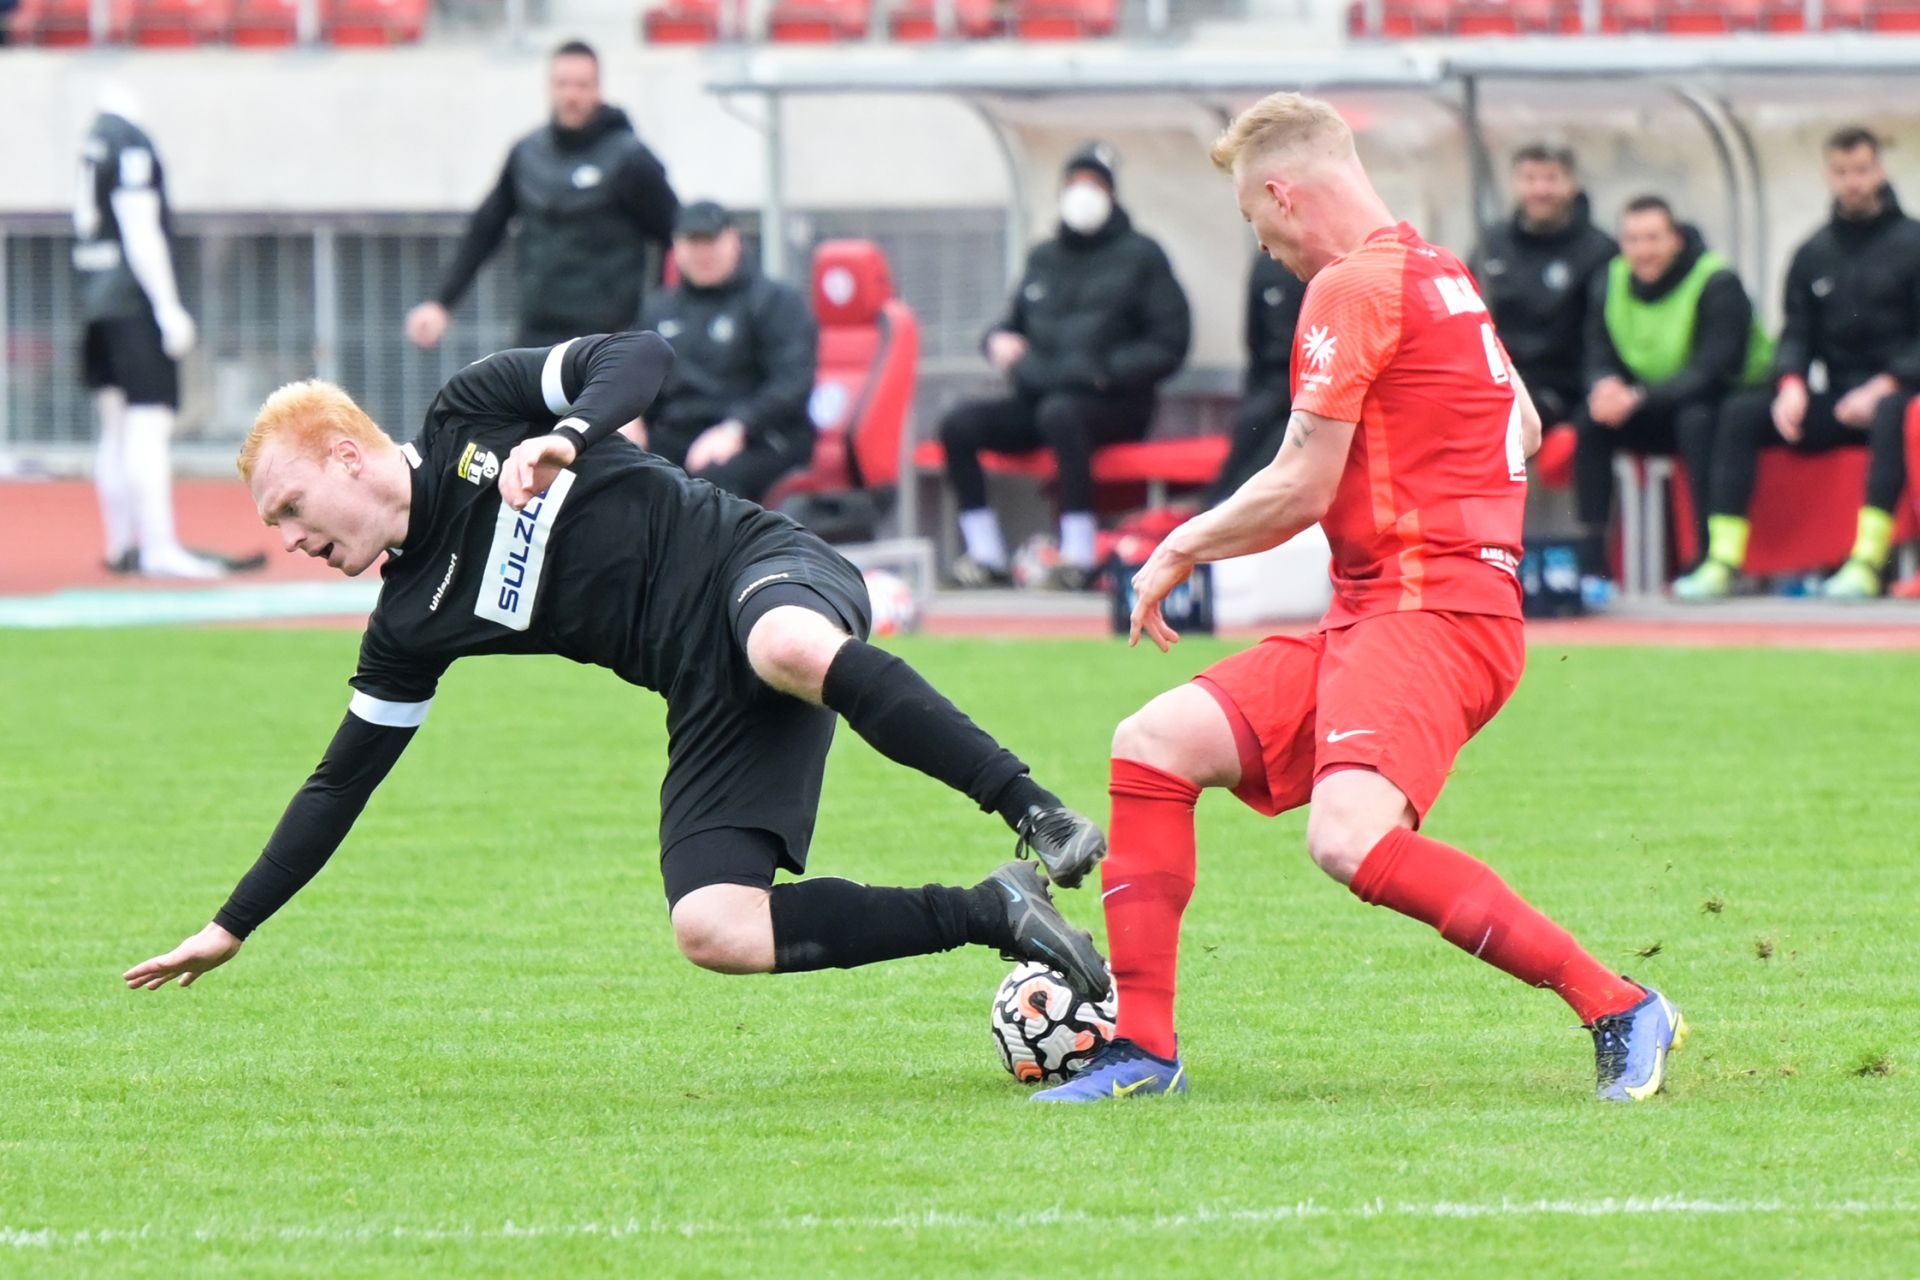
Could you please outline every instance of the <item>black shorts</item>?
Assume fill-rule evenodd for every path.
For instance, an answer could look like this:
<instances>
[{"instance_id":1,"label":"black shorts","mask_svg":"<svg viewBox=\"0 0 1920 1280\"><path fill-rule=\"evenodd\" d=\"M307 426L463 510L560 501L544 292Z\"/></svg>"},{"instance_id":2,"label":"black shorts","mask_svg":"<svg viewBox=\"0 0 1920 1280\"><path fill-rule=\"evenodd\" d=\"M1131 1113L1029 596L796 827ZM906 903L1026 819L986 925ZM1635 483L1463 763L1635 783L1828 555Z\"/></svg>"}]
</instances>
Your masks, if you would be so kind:
<instances>
[{"instance_id":1,"label":"black shorts","mask_svg":"<svg viewBox=\"0 0 1920 1280\"><path fill-rule=\"evenodd\" d=\"M88 323L84 332L82 353L85 384L91 389L118 388L124 392L128 405L179 408L179 377L177 363L164 353L159 327L150 314L93 320Z\"/></svg>"},{"instance_id":2,"label":"black shorts","mask_svg":"<svg viewBox=\"0 0 1920 1280\"><path fill-rule=\"evenodd\" d=\"M826 759L838 717L832 711L779 692L762 682L747 663L745 640L753 625L771 609L788 604L810 609L863 640L871 629L871 606L860 571L811 534L798 533L790 543L754 560L733 575L723 619L717 619L711 641L712 661L686 671L667 692L668 768L662 784L660 844L669 903L708 883L759 883L737 864L744 858L764 867L767 884L777 868L803 873L814 828ZM726 829L767 832L775 841L749 841L719 857L713 837L702 839L676 857L675 850L693 837Z\"/></svg>"}]
</instances>

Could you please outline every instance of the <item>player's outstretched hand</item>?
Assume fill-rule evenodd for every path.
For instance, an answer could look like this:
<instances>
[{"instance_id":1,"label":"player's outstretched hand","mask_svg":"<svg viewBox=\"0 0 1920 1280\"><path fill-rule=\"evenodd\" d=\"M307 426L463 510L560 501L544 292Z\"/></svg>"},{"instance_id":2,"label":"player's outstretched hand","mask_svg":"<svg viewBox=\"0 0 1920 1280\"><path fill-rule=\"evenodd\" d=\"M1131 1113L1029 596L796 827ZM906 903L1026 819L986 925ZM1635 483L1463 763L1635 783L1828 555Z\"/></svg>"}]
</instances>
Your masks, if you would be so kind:
<instances>
[{"instance_id":1,"label":"player's outstretched hand","mask_svg":"<svg viewBox=\"0 0 1920 1280\"><path fill-rule=\"evenodd\" d=\"M181 987L190 986L201 974L219 966L239 952L244 941L216 923L209 923L204 929L183 941L178 947L135 966L124 973L123 978L129 989L156 990L178 977Z\"/></svg>"},{"instance_id":2,"label":"player's outstretched hand","mask_svg":"<svg viewBox=\"0 0 1920 1280\"><path fill-rule=\"evenodd\" d=\"M502 467L498 487L505 503L516 511L524 508L535 496L546 491L562 470L576 459L575 445L563 435L550 434L529 439L515 446Z\"/></svg>"},{"instance_id":3,"label":"player's outstretched hand","mask_svg":"<svg viewBox=\"0 0 1920 1280\"><path fill-rule=\"evenodd\" d=\"M1129 645L1136 646L1143 632L1165 653L1180 637L1164 619L1161 604L1170 592L1189 577L1194 566L1192 557L1179 549L1170 537L1161 543L1132 579L1136 600L1131 619Z\"/></svg>"}]
</instances>

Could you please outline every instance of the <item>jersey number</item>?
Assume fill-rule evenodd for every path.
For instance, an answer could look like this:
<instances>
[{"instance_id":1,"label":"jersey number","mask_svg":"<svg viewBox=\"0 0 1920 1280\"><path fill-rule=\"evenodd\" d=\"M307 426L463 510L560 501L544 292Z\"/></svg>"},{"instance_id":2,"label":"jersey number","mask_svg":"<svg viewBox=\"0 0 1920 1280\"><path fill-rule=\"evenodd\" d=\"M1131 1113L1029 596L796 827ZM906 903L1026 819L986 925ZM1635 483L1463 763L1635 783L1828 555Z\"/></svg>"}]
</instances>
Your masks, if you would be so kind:
<instances>
[{"instance_id":1,"label":"jersey number","mask_svg":"<svg viewBox=\"0 0 1920 1280\"><path fill-rule=\"evenodd\" d=\"M1513 396L1506 436L1506 450L1510 479L1517 482L1525 482L1527 478L1524 433L1524 417L1518 394ZM1491 377L1496 385L1511 387L1511 379L1504 354L1490 322L1483 322L1480 327L1482 342Z\"/></svg>"}]
</instances>

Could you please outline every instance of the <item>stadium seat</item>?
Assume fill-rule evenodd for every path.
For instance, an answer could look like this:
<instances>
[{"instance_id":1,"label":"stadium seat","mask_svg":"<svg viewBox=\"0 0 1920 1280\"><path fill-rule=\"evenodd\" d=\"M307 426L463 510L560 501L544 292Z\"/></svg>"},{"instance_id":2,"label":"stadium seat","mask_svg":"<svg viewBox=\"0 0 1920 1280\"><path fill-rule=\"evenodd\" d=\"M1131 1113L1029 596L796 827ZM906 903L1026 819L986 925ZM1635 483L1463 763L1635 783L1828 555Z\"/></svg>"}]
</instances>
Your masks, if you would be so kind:
<instances>
[{"instance_id":1,"label":"stadium seat","mask_svg":"<svg viewBox=\"0 0 1920 1280\"><path fill-rule=\"evenodd\" d=\"M1103 36L1112 34L1118 22L1118 0L1015 0L1012 29L1023 39L1069 39L1087 36Z\"/></svg>"},{"instance_id":2,"label":"stadium seat","mask_svg":"<svg viewBox=\"0 0 1920 1280\"><path fill-rule=\"evenodd\" d=\"M1104 446L1094 453L1093 468L1097 504L1102 512L1124 510L1142 495L1149 507L1160 508L1170 504L1173 490L1204 488L1214 482L1230 451L1231 439L1223 434L1174 439L1150 440ZM981 459L984 469L993 474L1024 476L1049 483L1057 472L1052 452L1042 449L1017 454L982 452ZM915 469L930 473L945 473L945 454L939 441L927 441L914 450Z\"/></svg>"},{"instance_id":3,"label":"stadium seat","mask_svg":"<svg viewBox=\"0 0 1920 1280\"><path fill-rule=\"evenodd\" d=\"M156 48L194 46L225 41L231 14L230 0L134 0L127 21L127 37L134 45Z\"/></svg>"},{"instance_id":4,"label":"stadium seat","mask_svg":"<svg viewBox=\"0 0 1920 1280\"><path fill-rule=\"evenodd\" d=\"M706 43L718 40L722 32L721 0L667 0L644 13L642 20L643 38L650 43Z\"/></svg>"},{"instance_id":5,"label":"stadium seat","mask_svg":"<svg viewBox=\"0 0 1920 1280\"><path fill-rule=\"evenodd\" d=\"M900 0L889 13L889 27L892 38L904 41L936 39L938 35L936 0ZM999 35L1003 30L999 0L952 0L956 37L975 39Z\"/></svg>"},{"instance_id":6,"label":"stadium seat","mask_svg":"<svg viewBox=\"0 0 1920 1280\"><path fill-rule=\"evenodd\" d=\"M298 32L298 0L234 0L229 27L229 40L237 47L274 47L290 45L296 40Z\"/></svg>"},{"instance_id":7,"label":"stadium seat","mask_svg":"<svg viewBox=\"0 0 1920 1280\"><path fill-rule=\"evenodd\" d=\"M896 296L888 262L878 245L864 239L824 240L814 251L812 305L819 327L819 358L810 412L817 433L811 466L778 482L763 504L774 510L794 497L839 495L893 488L899 482L901 446L914 396L919 366L919 325L913 309Z\"/></svg>"},{"instance_id":8,"label":"stadium seat","mask_svg":"<svg viewBox=\"0 0 1920 1280\"><path fill-rule=\"evenodd\" d=\"M1382 12L1382 35L1399 38L1450 34L1453 30L1456 6L1453 0L1386 0Z\"/></svg>"},{"instance_id":9,"label":"stadium seat","mask_svg":"<svg viewBox=\"0 0 1920 1280\"><path fill-rule=\"evenodd\" d=\"M91 43L89 0L22 0L13 15L10 29L12 41L20 44L56 47L78 47ZM107 40L116 42L125 38L129 9L125 0L118 0L110 7Z\"/></svg>"},{"instance_id":10,"label":"stadium seat","mask_svg":"<svg viewBox=\"0 0 1920 1280\"><path fill-rule=\"evenodd\" d=\"M777 41L798 42L829 42L864 38L869 30L873 0L776 0L768 15L767 30L769 38Z\"/></svg>"},{"instance_id":11,"label":"stadium seat","mask_svg":"<svg viewBox=\"0 0 1920 1280\"><path fill-rule=\"evenodd\" d=\"M321 22L325 39L334 45L347 46L385 45L416 42L420 39L428 10L428 0L322 0Z\"/></svg>"}]
</instances>

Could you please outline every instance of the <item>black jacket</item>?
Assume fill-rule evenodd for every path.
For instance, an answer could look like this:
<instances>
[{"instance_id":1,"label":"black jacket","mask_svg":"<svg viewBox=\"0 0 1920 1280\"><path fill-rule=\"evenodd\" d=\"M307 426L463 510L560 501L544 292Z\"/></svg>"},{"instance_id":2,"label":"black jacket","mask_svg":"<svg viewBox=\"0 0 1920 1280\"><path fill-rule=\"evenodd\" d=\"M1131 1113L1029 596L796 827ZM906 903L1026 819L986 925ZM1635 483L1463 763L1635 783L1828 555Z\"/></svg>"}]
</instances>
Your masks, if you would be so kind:
<instances>
[{"instance_id":1,"label":"black jacket","mask_svg":"<svg viewBox=\"0 0 1920 1280\"><path fill-rule=\"evenodd\" d=\"M744 263L731 279L707 289L686 282L649 296L642 310L642 327L660 333L675 350L674 366L647 419L651 445L670 456L675 443L682 451L703 429L730 418L743 422L750 438L795 454L811 451L813 431L807 410L816 375L818 331L806 299L793 287L771 280Z\"/></svg>"},{"instance_id":2,"label":"black jacket","mask_svg":"<svg viewBox=\"0 0 1920 1280\"><path fill-rule=\"evenodd\" d=\"M1056 238L1034 247L1007 315L994 329L1025 335L1031 349L1010 371L1017 391L1035 397L1061 391L1146 395L1183 364L1191 339L1188 301L1159 243L1133 229L1125 211L1116 207L1106 226L1089 236L1061 227Z\"/></svg>"},{"instance_id":3,"label":"black jacket","mask_svg":"<svg viewBox=\"0 0 1920 1280\"><path fill-rule=\"evenodd\" d=\"M1831 387L1847 390L1881 373L1892 373L1909 389L1920 388L1920 222L1904 215L1891 188L1885 188L1885 207L1879 216L1865 221L1846 220L1838 213L1797 250L1790 265L1785 288L1785 320L1774 363L1775 377L1793 374L1804 377L1815 360L1826 363Z\"/></svg>"},{"instance_id":4,"label":"black jacket","mask_svg":"<svg viewBox=\"0 0 1920 1280\"><path fill-rule=\"evenodd\" d=\"M1614 240L1592 224L1587 196L1577 195L1569 223L1554 232L1539 233L1526 229L1518 212L1509 220L1486 229L1470 264L1501 338L1523 379L1531 386L1552 390L1568 401L1578 401L1584 390L1582 371L1591 286L1596 276L1604 279L1606 265L1619 250Z\"/></svg>"},{"instance_id":5,"label":"black jacket","mask_svg":"<svg viewBox=\"0 0 1920 1280\"><path fill-rule=\"evenodd\" d=\"M1706 283L1698 300L1689 361L1679 373L1657 384L1643 386L1645 410L1670 410L1687 401L1714 400L1739 384L1753 336L1753 307L1742 283L1731 267L1715 273ZM1638 384L1621 360L1606 327L1607 271L1595 275L1588 296L1587 387L1608 375ZM1694 267L1707 248L1697 228L1682 223L1683 249L1667 271L1650 285L1633 278L1628 286L1635 298L1652 303L1672 292Z\"/></svg>"},{"instance_id":6,"label":"black jacket","mask_svg":"<svg viewBox=\"0 0 1920 1280\"><path fill-rule=\"evenodd\" d=\"M519 140L510 151L498 181L473 216L436 298L451 308L466 291L482 263L498 248L511 222L517 219L517 313L523 345L540 345L587 333L620 331L634 326L648 271L647 244L668 245L679 204L660 161L636 136L628 116L618 108L605 106L580 130L566 130L550 122Z\"/></svg>"},{"instance_id":7,"label":"black jacket","mask_svg":"<svg viewBox=\"0 0 1920 1280\"><path fill-rule=\"evenodd\" d=\"M1256 258L1249 276L1245 318L1245 338L1248 355L1245 392L1249 396L1275 392L1290 399L1290 366L1295 334L1306 285L1281 264L1261 253Z\"/></svg>"}]
</instances>

